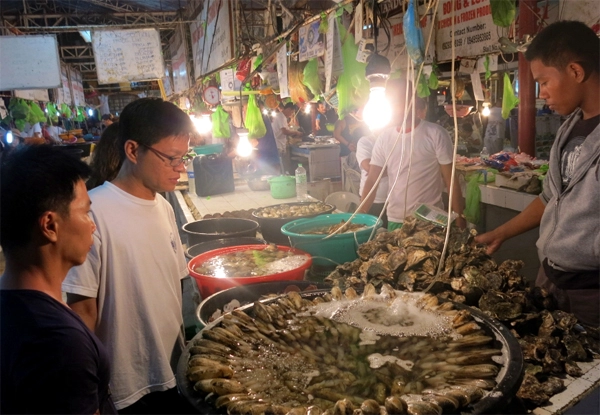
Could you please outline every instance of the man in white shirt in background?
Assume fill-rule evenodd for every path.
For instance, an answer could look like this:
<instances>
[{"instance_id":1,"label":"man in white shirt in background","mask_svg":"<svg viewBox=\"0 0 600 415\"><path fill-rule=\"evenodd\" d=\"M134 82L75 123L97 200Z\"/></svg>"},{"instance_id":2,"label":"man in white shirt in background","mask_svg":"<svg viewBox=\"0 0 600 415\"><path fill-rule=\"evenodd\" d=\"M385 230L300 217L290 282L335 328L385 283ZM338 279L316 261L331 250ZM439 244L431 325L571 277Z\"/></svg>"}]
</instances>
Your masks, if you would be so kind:
<instances>
[{"instance_id":1,"label":"man in white shirt in background","mask_svg":"<svg viewBox=\"0 0 600 415\"><path fill-rule=\"evenodd\" d=\"M187 276L187 266L172 207L159 192L170 192L174 190L189 158L189 136L195 129L188 115L171 103L159 99L143 98L132 102L125 107L120 118L118 141L123 164L116 178L89 192L92 201L91 214L97 226L94 236L94 243L85 263L72 269L63 283L69 305L96 334L107 347L111 363L111 392L119 413L184 413L192 410L177 394L175 374L178 359L184 347L181 280Z\"/></svg>"},{"instance_id":2,"label":"man in white shirt in background","mask_svg":"<svg viewBox=\"0 0 600 415\"><path fill-rule=\"evenodd\" d=\"M278 149L282 166L282 174L290 174L294 172L291 169L291 161L288 146L287 137L302 137L302 133L290 129L287 119L292 117L295 112L295 105L292 103L287 103L281 108L280 106L280 111L276 111L272 121L272 126L275 137L276 144Z\"/></svg>"},{"instance_id":3,"label":"man in white shirt in background","mask_svg":"<svg viewBox=\"0 0 600 415\"><path fill-rule=\"evenodd\" d=\"M362 198L366 197L366 193L363 192L364 186L370 172L370 163L373 149L377 140L377 134L370 134L360 138L357 144L356 159L360 166L361 174L359 193ZM367 213L379 217L379 216L383 210L388 193L388 184L389 180L387 175L381 178L381 179L377 188L373 204ZM388 221L387 214L384 212L381 218L383 222L383 227L387 229Z\"/></svg>"},{"instance_id":4,"label":"man in white shirt in background","mask_svg":"<svg viewBox=\"0 0 600 415\"><path fill-rule=\"evenodd\" d=\"M449 189L453 157L452 141L444 128L438 125L415 117L414 124L414 134L410 135L413 125L412 110L405 114L406 80L388 80L386 91L393 109L392 126L385 129L380 133L373 149L368 176L362 192L362 197L365 202L360 212L368 213L376 196L375 191L367 198L389 155L389 160L386 167L391 195L387 209L388 227L390 231L400 228L405 218L410 215L423 203L443 208L442 194L445 186ZM460 189L456 181L454 191L450 191L450 203L454 212L462 216L464 207ZM414 110L418 115L426 105L425 100L415 97ZM461 216L456 220L457 226L466 227L466 220ZM405 129L401 131L404 118L406 118ZM393 185L398 175L397 184ZM409 90L408 97L412 96ZM398 143L394 145L399 136Z\"/></svg>"}]
</instances>

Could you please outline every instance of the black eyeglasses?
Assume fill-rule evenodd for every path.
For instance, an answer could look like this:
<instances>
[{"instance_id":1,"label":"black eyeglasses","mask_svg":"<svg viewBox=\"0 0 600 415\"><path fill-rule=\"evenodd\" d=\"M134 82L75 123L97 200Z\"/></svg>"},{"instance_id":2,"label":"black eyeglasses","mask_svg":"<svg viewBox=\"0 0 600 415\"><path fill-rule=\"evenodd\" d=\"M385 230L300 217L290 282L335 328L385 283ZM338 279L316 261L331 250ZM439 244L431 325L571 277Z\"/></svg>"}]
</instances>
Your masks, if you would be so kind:
<instances>
[{"instance_id":1,"label":"black eyeglasses","mask_svg":"<svg viewBox=\"0 0 600 415\"><path fill-rule=\"evenodd\" d=\"M169 165L173 167L177 167L183 163L186 165L193 160L193 156L189 153L181 157L169 156L149 146L142 143L138 143L139 145L144 147L152 152L163 161L168 161Z\"/></svg>"}]
</instances>

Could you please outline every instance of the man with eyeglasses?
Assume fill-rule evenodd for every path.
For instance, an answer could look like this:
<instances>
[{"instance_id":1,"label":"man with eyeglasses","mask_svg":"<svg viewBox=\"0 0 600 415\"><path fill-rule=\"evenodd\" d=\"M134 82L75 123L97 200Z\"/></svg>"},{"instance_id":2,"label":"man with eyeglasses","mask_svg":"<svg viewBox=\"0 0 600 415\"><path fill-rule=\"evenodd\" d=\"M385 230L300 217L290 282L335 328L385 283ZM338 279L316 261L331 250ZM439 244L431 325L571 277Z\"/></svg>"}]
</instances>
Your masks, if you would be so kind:
<instances>
[{"instance_id":1,"label":"man with eyeglasses","mask_svg":"<svg viewBox=\"0 0 600 415\"><path fill-rule=\"evenodd\" d=\"M118 140L123 164L116 178L89 192L92 203L91 214L97 226L92 249L85 263L72 269L63 285L70 306L96 334L108 348L111 361L111 389L116 406L120 413L181 413L187 409L176 392L175 368L184 345L182 330L182 302L181 281L187 274L186 263L172 207L159 193L173 191L188 159L189 136L195 129L189 117L173 104L159 99L145 98L129 103L121 113Z\"/></svg>"}]
</instances>

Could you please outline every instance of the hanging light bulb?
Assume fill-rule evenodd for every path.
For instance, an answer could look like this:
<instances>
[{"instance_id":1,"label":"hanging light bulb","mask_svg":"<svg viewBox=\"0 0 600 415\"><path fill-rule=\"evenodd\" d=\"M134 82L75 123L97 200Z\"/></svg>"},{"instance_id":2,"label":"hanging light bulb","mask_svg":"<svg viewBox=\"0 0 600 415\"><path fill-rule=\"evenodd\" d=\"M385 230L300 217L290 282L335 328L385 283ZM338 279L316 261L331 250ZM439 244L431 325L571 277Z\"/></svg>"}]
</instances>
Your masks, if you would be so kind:
<instances>
[{"instance_id":1,"label":"hanging light bulb","mask_svg":"<svg viewBox=\"0 0 600 415\"><path fill-rule=\"evenodd\" d=\"M271 116L274 117L275 117L277 113L274 109L271 113Z\"/></svg>"},{"instance_id":2,"label":"hanging light bulb","mask_svg":"<svg viewBox=\"0 0 600 415\"><path fill-rule=\"evenodd\" d=\"M490 115L491 111L489 107L490 107L490 104L486 102L483 103L483 108L481 114L486 117L487 117Z\"/></svg>"},{"instance_id":3,"label":"hanging light bulb","mask_svg":"<svg viewBox=\"0 0 600 415\"><path fill-rule=\"evenodd\" d=\"M210 114L203 114L200 116L190 116L199 134L206 134L212 131L212 122Z\"/></svg>"},{"instance_id":4,"label":"hanging light bulb","mask_svg":"<svg viewBox=\"0 0 600 415\"><path fill-rule=\"evenodd\" d=\"M48 108L45 108L44 112L45 110L45 113L48 113Z\"/></svg>"},{"instance_id":5,"label":"hanging light bulb","mask_svg":"<svg viewBox=\"0 0 600 415\"><path fill-rule=\"evenodd\" d=\"M262 110L264 111L262 111L264 115L268 115L269 113L267 109L266 108Z\"/></svg>"},{"instance_id":6,"label":"hanging light bulb","mask_svg":"<svg viewBox=\"0 0 600 415\"><path fill-rule=\"evenodd\" d=\"M245 158L251 155L253 149L251 144L248 138L248 130L243 130L238 131L239 142L236 148L236 153L241 157Z\"/></svg>"},{"instance_id":7,"label":"hanging light bulb","mask_svg":"<svg viewBox=\"0 0 600 415\"><path fill-rule=\"evenodd\" d=\"M94 112L93 109L89 108L91 109L88 109L88 113L89 117L92 117Z\"/></svg>"},{"instance_id":8,"label":"hanging light bulb","mask_svg":"<svg viewBox=\"0 0 600 415\"><path fill-rule=\"evenodd\" d=\"M392 114L392 110L389 102L386 97L385 89L385 85L391 71L391 67L388 59L374 52L370 57L365 71L366 77L370 83L370 91L369 99L363 111L363 118L368 127L373 131L384 127L390 122Z\"/></svg>"},{"instance_id":9,"label":"hanging light bulb","mask_svg":"<svg viewBox=\"0 0 600 415\"><path fill-rule=\"evenodd\" d=\"M6 143L8 144L12 144L14 139L14 137L12 131L8 131L6 134Z\"/></svg>"},{"instance_id":10,"label":"hanging light bulb","mask_svg":"<svg viewBox=\"0 0 600 415\"><path fill-rule=\"evenodd\" d=\"M305 114L310 114L312 109L312 105L310 103L306 103L305 108L304 110Z\"/></svg>"}]
</instances>

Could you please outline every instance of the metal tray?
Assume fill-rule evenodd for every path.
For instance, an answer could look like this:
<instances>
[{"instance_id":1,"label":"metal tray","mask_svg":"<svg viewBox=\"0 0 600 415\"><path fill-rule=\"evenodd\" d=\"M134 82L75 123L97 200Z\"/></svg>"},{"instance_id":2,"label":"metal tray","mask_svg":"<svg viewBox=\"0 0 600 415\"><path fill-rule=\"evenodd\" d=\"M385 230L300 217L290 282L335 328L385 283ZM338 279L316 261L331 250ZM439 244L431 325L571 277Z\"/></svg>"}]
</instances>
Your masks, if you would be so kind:
<instances>
[{"instance_id":1,"label":"metal tray","mask_svg":"<svg viewBox=\"0 0 600 415\"><path fill-rule=\"evenodd\" d=\"M461 408L460 414L476 414L497 413L511 401L520 386L523 376L524 365L522 351L518 342L506 327L501 323L491 318L478 309L458 303L454 303L456 309L468 309L473 317L491 337L495 338L494 346L502 350L503 364L497 377L497 386L490 391L479 401L473 405ZM194 340L202 338L203 329L189 342L182 354L178 363L176 377L178 391L201 413L206 414L227 413L225 408L218 410L211 404L205 401L205 394L194 390L193 385L186 377L187 366L190 356L190 350ZM298 293L303 297L309 300L330 292L330 290L317 290ZM238 309L252 315L252 303ZM221 324L222 316L205 328L206 329ZM276 301L278 297L262 302L267 304Z\"/></svg>"}]
</instances>

